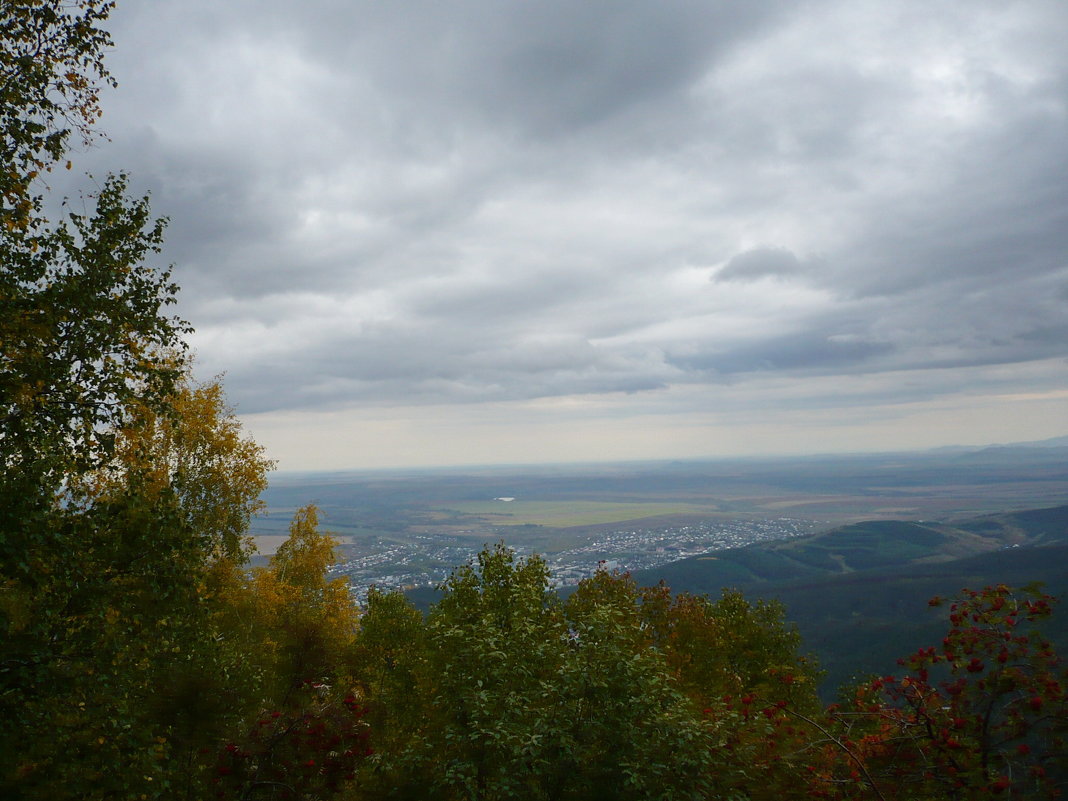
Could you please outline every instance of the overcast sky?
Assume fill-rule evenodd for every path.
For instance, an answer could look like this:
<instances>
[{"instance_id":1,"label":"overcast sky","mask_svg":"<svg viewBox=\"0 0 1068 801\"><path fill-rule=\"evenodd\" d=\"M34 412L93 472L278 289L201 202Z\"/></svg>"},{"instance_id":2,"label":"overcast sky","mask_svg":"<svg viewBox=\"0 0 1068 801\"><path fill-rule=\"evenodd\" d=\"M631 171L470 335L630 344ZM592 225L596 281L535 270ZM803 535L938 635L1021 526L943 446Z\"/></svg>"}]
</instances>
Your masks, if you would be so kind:
<instances>
[{"instance_id":1,"label":"overcast sky","mask_svg":"<svg viewBox=\"0 0 1068 801\"><path fill-rule=\"evenodd\" d=\"M247 428L288 469L859 451L1036 439L1068 433L1068 6L1063 0L702 2L554 1L122 0L114 16L111 67L121 86L108 94L103 126L112 141L76 159L81 170L126 169L170 222L166 255L183 290L179 313L194 325L200 375L220 374Z\"/></svg>"}]
</instances>

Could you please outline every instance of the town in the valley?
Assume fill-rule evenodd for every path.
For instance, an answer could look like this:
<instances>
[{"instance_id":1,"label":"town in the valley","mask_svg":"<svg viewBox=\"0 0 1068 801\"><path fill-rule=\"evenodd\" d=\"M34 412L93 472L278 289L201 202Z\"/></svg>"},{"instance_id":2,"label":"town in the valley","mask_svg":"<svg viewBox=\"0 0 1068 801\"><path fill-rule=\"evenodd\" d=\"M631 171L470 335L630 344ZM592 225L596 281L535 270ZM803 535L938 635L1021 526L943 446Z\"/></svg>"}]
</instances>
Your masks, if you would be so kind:
<instances>
[{"instance_id":1,"label":"town in the valley","mask_svg":"<svg viewBox=\"0 0 1068 801\"><path fill-rule=\"evenodd\" d=\"M710 520L681 525L641 527L639 520L622 525L617 529L601 533L574 547L543 555L549 568L554 586L562 587L576 584L599 569L630 571L651 568L687 557L764 541L788 539L812 533L818 526L817 521L785 517L764 519ZM405 542L380 541L375 548L360 547L361 555L348 557L344 545L339 550L340 559L331 569L332 575L349 577L355 595L362 601L372 585L384 591L439 585L456 567L474 559L479 549L470 538L443 534L411 535ZM535 550L509 541L507 529L501 529L497 536L521 555L529 555Z\"/></svg>"}]
</instances>

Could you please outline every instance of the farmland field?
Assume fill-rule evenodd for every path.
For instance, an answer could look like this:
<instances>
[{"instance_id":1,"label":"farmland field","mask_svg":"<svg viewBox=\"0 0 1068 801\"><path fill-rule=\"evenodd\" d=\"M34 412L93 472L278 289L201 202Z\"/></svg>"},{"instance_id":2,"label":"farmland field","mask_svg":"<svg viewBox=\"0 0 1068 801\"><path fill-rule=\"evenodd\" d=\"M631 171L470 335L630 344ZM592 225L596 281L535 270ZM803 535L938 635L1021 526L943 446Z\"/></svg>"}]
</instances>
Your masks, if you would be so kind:
<instances>
[{"instance_id":1,"label":"farmland field","mask_svg":"<svg viewBox=\"0 0 1068 801\"><path fill-rule=\"evenodd\" d=\"M667 515L716 513L717 507L711 504L705 505L670 503L638 503L582 501L525 501L518 500L510 502L494 501L481 501L461 502L450 505L447 510L479 518L494 525L532 525L562 528L598 525L636 520Z\"/></svg>"}]
</instances>

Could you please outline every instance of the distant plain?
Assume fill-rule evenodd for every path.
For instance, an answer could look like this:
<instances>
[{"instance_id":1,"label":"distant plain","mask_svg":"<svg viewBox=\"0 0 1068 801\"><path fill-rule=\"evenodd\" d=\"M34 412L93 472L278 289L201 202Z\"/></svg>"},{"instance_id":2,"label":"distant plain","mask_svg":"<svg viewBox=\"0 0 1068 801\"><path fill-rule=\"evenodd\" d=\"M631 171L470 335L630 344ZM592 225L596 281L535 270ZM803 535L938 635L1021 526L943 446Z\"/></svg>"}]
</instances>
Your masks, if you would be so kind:
<instances>
[{"instance_id":1,"label":"distant plain","mask_svg":"<svg viewBox=\"0 0 1068 801\"><path fill-rule=\"evenodd\" d=\"M949 453L938 452L772 459L539 466L509 466L403 471L312 473L275 475L265 496L268 514L254 521L252 533L261 537L262 552L270 553L297 507L313 502L321 508L324 527L336 533L346 548L358 552L385 542L437 535L478 543L512 540L545 552L564 548L624 524L663 525L718 519L804 518L822 529L863 520L894 519L950 521L971 516L1053 505L1068 501L1068 447L998 447ZM512 496L512 502L493 500Z\"/></svg>"}]
</instances>

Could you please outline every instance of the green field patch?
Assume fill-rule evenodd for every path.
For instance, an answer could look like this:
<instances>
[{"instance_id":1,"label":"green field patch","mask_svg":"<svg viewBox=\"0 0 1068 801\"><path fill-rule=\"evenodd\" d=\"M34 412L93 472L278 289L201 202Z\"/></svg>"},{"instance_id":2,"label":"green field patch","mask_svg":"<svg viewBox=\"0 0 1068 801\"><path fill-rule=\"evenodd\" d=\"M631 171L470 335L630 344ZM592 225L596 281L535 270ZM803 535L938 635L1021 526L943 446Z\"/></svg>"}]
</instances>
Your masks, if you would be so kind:
<instances>
[{"instance_id":1,"label":"green field patch","mask_svg":"<svg viewBox=\"0 0 1068 801\"><path fill-rule=\"evenodd\" d=\"M516 500L511 502L493 501L461 502L448 506L447 509L480 518L484 521L496 525L534 525L559 528L633 521L653 517L677 514L699 514L712 511L715 507L686 504L571 501L530 501Z\"/></svg>"}]
</instances>

